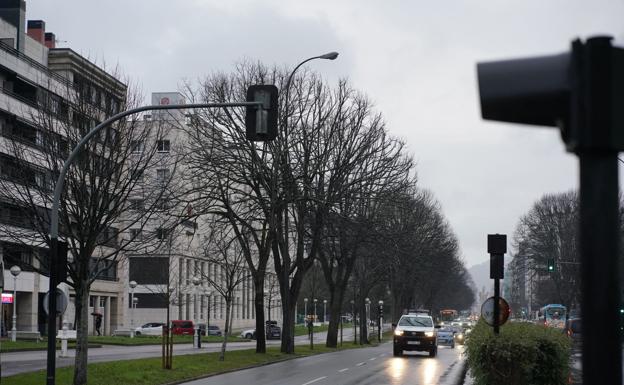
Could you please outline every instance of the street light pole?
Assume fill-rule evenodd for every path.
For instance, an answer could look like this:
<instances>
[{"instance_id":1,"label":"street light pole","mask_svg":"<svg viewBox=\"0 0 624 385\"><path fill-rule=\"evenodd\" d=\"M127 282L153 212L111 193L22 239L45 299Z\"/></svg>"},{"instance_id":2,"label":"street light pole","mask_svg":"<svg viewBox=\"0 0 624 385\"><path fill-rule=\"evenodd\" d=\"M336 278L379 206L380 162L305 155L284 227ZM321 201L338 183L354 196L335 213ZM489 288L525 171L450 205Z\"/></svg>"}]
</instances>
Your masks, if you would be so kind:
<instances>
[{"instance_id":1,"label":"street light pole","mask_svg":"<svg viewBox=\"0 0 624 385\"><path fill-rule=\"evenodd\" d=\"M195 331L194 333L193 346L195 348L201 348L200 335L200 331L197 316L197 293L198 287L201 282L200 278L196 276L192 277L192 282L194 286L194 298L193 311ZM207 335L209 330L206 330Z\"/></svg>"},{"instance_id":2,"label":"street light pole","mask_svg":"<svg viewBox=\"0 0 624 385\"><path fill-rule=\"evenodd\" d=\"M308 298L304 298L304 325L307 319L307 310Z\"/></svg>"},{"instance_id":3,"label":"street light pole","mask_svg":"<svg viewBox=\"0 0 624 385\"><path fill-rule=\"evenodd\" d=\"M379 313L378 326L378 341L381 342L382 335L383 329L383 304L384 304L383 300L379 300L378 305L379 303L379 308L378 315Z\"/></svg>"},{"instance_id":4,"label":"street light pole","mask_svg":"<svg viewBox=\"0 0 624 385\"><path fill-rule=\"evenodd\" d=\"M357 333L356 318L355 313L354 300L351 300L350 303L351 303L352 313L352 317L354 340L354 344L357 344Z\"/></svg>"},{"instance_id":5,"label":"street light pole","mask_svg":"<svg viewBox=\"0 0 624 385\"><path fill-rule=\"evenodd\" d=\"M134 338L135 332L133 324L134 310L134 290L137 286L137 282L133 280L129 282L129 285L131 294L130 313L131 317L130 322L130 338Z\"/></svg>"},{"instance_id":6,"label":"street light pole","mask_svg":"<svg viewBox=\"0 0 624 385\"><path fill-rule=\"evenodd\" d=\"M314 306L314 317L313 321L316 322L317 320L317 308L316 306L318 301L315 297L313 300Z\"/></svg>"},{"instance_id":7,"label":"street light pole","mask_svg":"<svg viewBox=\"0 0 624 385\"><path fill-rule=\"evenodd\" d=\"M365 335L367 340L367 344L369 342L368 340L370 332L370 300L367 296L367 298L365 298L365 314L366 330L365 328L366 333ZM362 340L361 343L363 342Z\"/></svg>"},{"instance_id":8,"label":"street light pole","mask_svg":"<svg viewBox=\"0 0 624 385\"><path fill-rule=\"evenodd\" d=\"M16 316L17 301L16 292L16 285L17 277L21 272L21 268L16 265L10 268L10 271L14 278L14 282L13 305L12 325L11 336L11 341L15 342L17 333L16 324L17 319Z\"/></svg>"},{"instance_id":9,"label":"street light pole","mask_svg":"<svg viewBox=\"0 0 624 385\"><path fill-rule=\"evenodd\" d=\"M323 300L324 310L324 314L323 323L325 324L327 323L326 318L326 310L327 300L325 299Z\"/></svg>"}]
</instances>

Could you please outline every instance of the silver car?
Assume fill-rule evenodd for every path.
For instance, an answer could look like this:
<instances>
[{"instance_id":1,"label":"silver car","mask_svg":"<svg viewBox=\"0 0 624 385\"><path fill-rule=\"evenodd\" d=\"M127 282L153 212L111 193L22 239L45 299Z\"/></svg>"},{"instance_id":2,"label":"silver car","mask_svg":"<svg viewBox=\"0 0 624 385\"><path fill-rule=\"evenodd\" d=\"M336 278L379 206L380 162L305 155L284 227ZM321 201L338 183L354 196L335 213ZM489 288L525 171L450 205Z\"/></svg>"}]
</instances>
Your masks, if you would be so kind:
<instances>
[{"instance_id":1,"label":"silver car","mask_svg":"<svg viewBox=\"0 0 624 385\"><path fill-rule=\"evenodd\" d=\"M163 332L163 327L164 323L153 322L151 323L147 323L135 329L135 335L140 336L138 335L155 336L161 336Z\"/></svg>"}]
</instances>

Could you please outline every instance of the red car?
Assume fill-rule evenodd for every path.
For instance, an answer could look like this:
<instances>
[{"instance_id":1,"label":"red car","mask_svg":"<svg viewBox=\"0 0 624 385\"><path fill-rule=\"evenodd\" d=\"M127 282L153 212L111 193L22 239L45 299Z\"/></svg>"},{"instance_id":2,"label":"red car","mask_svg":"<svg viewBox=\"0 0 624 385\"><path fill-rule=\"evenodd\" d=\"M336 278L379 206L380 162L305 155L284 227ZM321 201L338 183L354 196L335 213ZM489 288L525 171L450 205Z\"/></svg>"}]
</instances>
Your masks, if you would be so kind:
<instances>
[{"instance_id":1,"label":"red car","mask_svg":"<svg viewBox=\"0 0 624 385\"><path fill-rule=\"evenodd\" d=\"M172 320L171 325L172 335L194 335L194 326L193 321L189 320Z\"/></svg>"}]
</instances>

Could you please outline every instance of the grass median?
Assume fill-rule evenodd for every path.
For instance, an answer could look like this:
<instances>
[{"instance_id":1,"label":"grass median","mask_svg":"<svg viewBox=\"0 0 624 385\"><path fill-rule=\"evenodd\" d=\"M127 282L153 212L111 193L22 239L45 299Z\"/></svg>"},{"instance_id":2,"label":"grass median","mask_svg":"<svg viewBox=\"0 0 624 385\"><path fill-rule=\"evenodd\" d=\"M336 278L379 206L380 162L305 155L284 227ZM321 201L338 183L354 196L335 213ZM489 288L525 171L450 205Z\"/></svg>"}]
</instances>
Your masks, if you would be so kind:
<instances>
[{"instance_id":1,"label":"grass median","mask_svg":"<svg viewBox=\"0 0 624 385\"><path fill-rule=\"evenodd\" d=\"M14 342L9 340L3 340L1 343L0 352L5 353L27 351L32 351L47 350L47 340L45 339L41 341L23 341L19 340ZM102 345L98 343L92 343L90 340L89 345L90 348L98 348ZM75 342L68 341L68 348L72 349L75 348ZM57 350L61 348L61 342L57 340L56 346Z\"/></svg>"},{"instance_id":2,"label":"grass median","mask_svg":"<svg viewBox=\"0 0 624 385\"><path fill-rule=\"evenodd\" d=\"M368 345L345 344L336 349L317 344L310 350L308 345L297 345L295 354L290 355L279 352L279 347L269 347L266 354L256 354L254 349L227 351L225 361L218 361L219 352L211 353L175 356L173 360L173 370L165 370L161 368L161 358L153 358L88 364L88 371L89 385L106 385L113 384L136 385L157 385L168 384L222 373L290 359L325 353L357 348L364 348L378 345L375 343ZM45 383L45 370L2 378L3 385L28 385ZM73 367L57 368L56 375L56 385L68 385L72 384Z\"/></svg>"}]
</instances>

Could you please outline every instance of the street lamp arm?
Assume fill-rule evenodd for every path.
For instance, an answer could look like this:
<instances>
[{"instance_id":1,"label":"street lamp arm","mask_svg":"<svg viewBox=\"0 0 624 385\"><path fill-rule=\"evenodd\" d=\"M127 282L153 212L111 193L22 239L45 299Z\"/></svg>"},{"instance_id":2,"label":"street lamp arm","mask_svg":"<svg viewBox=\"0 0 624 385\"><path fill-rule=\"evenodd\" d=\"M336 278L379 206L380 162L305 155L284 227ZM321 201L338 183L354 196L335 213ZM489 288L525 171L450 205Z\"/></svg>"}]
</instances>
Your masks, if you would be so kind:
<instances>
[{"instance_id":1,"label":"street lamp arm","mask_svg":"<svg viewBox=\"0 0 624 385\"><path fill-rule=\"evenodd\" d=\"M64 163L56 182L53 199L51 216L50 233L50 238L58 238L58 213L60 198L64 185L64 179L71 164L88 141L103 128L118 120L129 115L145 111L154 110L162 110L203 108L222 107L262 106L262 103L256 102L238 102L236 103L204 103L176 105L156 105L144 106L120 112L105 120L96 126L87 133L76 146Z\"/></svg>"}]
</instances>

